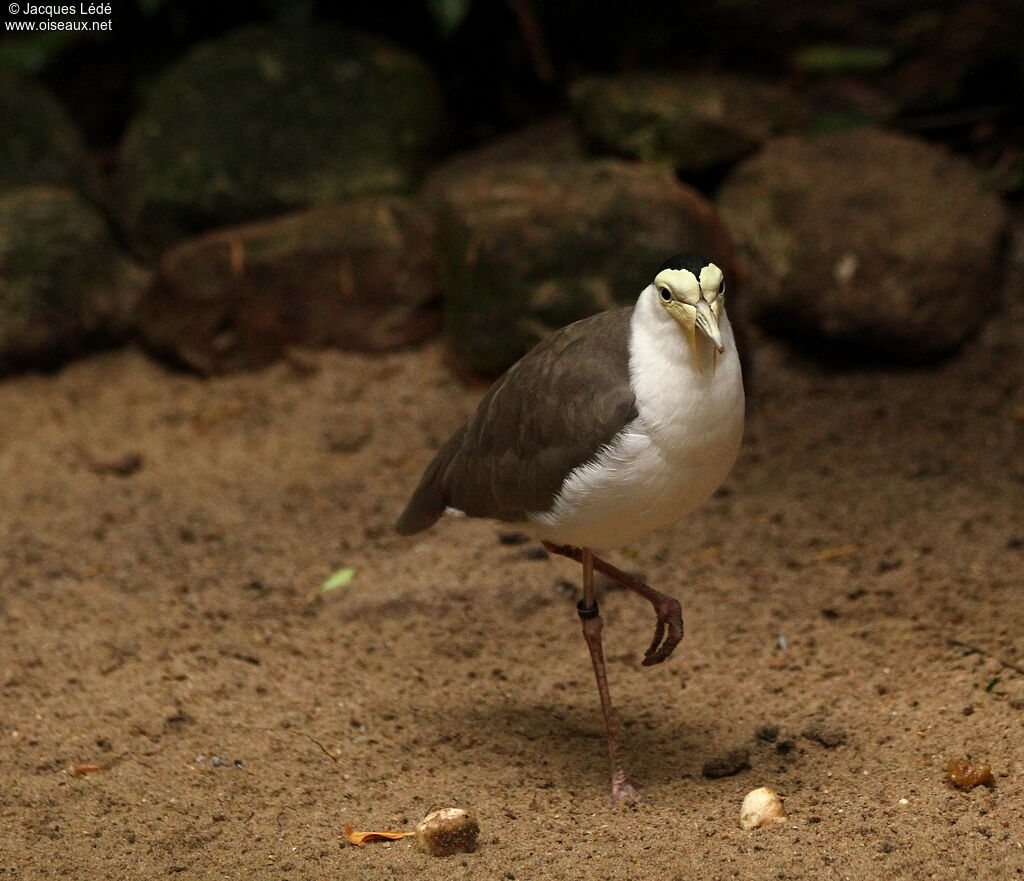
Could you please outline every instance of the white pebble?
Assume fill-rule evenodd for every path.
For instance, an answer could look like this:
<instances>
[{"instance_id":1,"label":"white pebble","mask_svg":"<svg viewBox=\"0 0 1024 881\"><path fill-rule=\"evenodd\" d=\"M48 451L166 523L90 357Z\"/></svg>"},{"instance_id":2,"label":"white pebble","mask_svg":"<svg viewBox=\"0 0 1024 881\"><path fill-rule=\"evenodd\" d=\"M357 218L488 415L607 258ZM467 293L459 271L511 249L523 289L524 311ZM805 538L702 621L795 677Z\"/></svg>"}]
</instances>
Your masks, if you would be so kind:
<instances>
[{"instance_id":1,"label":"white pebble","mask_svg":"<svg viewBox=\"0 0 1024 881\"><path fill-rule=\"evenodd\" d=\"M474 815L460 808L444 808L430 813L416 826L416 844L418 850L436 856L447 856L455 853L470 852L476 849L479 827Z\"/></svg>"},{"instance_id":2,"label":"white pebble","mask_svg":"<svg viewBox=\"0 0 1024 881\"><path fill-rule=\"evenodd\" d=\"M776 792L766 786L750 791L744 798L740 813L740 825L742 829L747 830L758 828L785 821L787 817L781 798Z\"/></svg>"}]
</instances>

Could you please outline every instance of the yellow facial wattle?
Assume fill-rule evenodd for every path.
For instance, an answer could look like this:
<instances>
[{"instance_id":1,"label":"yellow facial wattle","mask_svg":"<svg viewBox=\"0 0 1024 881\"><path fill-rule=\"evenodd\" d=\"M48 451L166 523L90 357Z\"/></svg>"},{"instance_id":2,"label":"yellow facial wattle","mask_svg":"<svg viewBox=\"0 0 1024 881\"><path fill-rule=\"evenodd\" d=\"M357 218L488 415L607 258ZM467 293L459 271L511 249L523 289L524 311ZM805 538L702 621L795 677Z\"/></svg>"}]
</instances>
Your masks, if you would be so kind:
<instances>
[{"instance_id":1,"label":"yellow facial wattle","mask_svg":"<svg viewBox=\"0 0 1024 881\"><path fill-rule=\"evenodd\" d=\"M708 264L701 269L699 279L693 272L683 269L665 269L655 277L655 285L663 306L680 327L694 356L698 369L703 370L696 332L698 327L713 345L712 362L714 368L717 364L717 355L724 350L719 324L724 296L724 283L722 271L715 264Z\"/></svg>"}]
</instances>

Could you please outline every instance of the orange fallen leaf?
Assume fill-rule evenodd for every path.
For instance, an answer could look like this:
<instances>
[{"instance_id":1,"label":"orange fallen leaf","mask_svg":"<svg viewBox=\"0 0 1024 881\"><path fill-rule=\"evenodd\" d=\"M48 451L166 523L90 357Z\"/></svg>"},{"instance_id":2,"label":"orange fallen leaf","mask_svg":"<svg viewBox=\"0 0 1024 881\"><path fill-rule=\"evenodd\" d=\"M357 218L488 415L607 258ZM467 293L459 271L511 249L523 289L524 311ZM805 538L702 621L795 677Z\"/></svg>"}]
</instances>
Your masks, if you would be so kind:
<instances>
[{"instance_id":1,"label":"orange fallen leaf","mask_svg":"<svg viewBox=\"0 0 1024 881\"><path fill-rule=\"evenodd\" d=\"M810 556L812 561L820 562L829 561L846 557L851 556L859 552L860 546L853 544L849 544L840 546L824 549Z\"/></svg>"},{"instance_id":2,"label":"orange fallen leaf","mask_svg":"<svg viewBox=\"0 0 1024 881\"><path fill-rule=\"evenodd\" d=\"M690 561L699 564L709 563L715 561L721 554L721 547L713 546L697 552L690 557Z\"/></svg>"},{"instance_id":3,"label":"orange fallen leaf","mask_svg":"<svg viewBox=\"0 0 1024 881\"><path fill-rule=\"evenodd\" d=\"M91 764L77 764L72 767L72 773L76 776L82 776L102 770L99 765Z\"/></svg>"},{"instance_id":4,"label":"orange fallen leaf","mask_svg":"<svg viewBox=\"0 0 1024 881\"><path fill-rule=\"evenodd\" d=\"M360 831L355 831L349 824L344 824L342 828L348 841L352 844L362 847L367 841L388 840L397 840L411 836L415 836L416 832L375 831L366 832Z\"/></svg>"}]
</instances>

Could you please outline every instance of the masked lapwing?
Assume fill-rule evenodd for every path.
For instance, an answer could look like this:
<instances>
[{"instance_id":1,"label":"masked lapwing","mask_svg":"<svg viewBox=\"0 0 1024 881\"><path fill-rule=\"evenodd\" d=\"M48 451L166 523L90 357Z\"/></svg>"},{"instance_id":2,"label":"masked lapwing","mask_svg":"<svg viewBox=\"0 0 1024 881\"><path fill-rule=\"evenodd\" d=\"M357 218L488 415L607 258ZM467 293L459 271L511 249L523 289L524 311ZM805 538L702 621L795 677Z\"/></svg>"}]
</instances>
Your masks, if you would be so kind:
<instances>
[{"instance_id":1,"label":"masked lapwing","mask_svg":"<svg viewBox=\"0 0 1024 881\"><path fill-rule=\"evenodd\" d=\"M650 531L673 524L708 498L727 476L737 456L744 424L744 397L741 368L725 306L725 282L719 266L688 253L667 260L633 306L597 314L554 332L515 364L490 389L471 418L453 434L430 463L395 528L404 535L428 529L444 514L493 519L511 524L541 540L548 551L581 562L583 589L578 611L596 677L606 729L612 772L611 803L639 800L637 784L625 774L620 756L619 731L609 694L601 641L602 622L594 594L595 569L652 603L656 614L655 635L642 663L647 666L665 661L684 635L680 603L596 556L595 550L625 547Z\"/></svg>"}]
</instances>

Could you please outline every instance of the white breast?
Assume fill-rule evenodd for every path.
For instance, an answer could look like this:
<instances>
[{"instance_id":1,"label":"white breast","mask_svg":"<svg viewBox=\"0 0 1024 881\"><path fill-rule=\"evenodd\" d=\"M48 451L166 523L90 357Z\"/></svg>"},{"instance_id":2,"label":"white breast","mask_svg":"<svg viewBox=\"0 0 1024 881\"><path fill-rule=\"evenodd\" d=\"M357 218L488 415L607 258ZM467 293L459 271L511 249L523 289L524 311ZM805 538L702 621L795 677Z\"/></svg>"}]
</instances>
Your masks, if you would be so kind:
<instances>
[{"instance_id":1,"label":"white breast","mask_svg":"<svg viewBox=\"0 0 1024 881\"><path fill-rule=\"evenodd\" d=\"M720 325L724 347L713 368L713 347L698 331L698 348L703 370L699 368L678 325L665 314L651 286L639 298L631 323L630 376L639 415L595 459L569 473L550 510L531 514L532 530L538 537L563 544L604 549L625 546L652 530L673 524L707 498L724 480L735 461L743 431L744 400L741 373L731 327L723 309Z\"/></svg>"}]
</instances>

